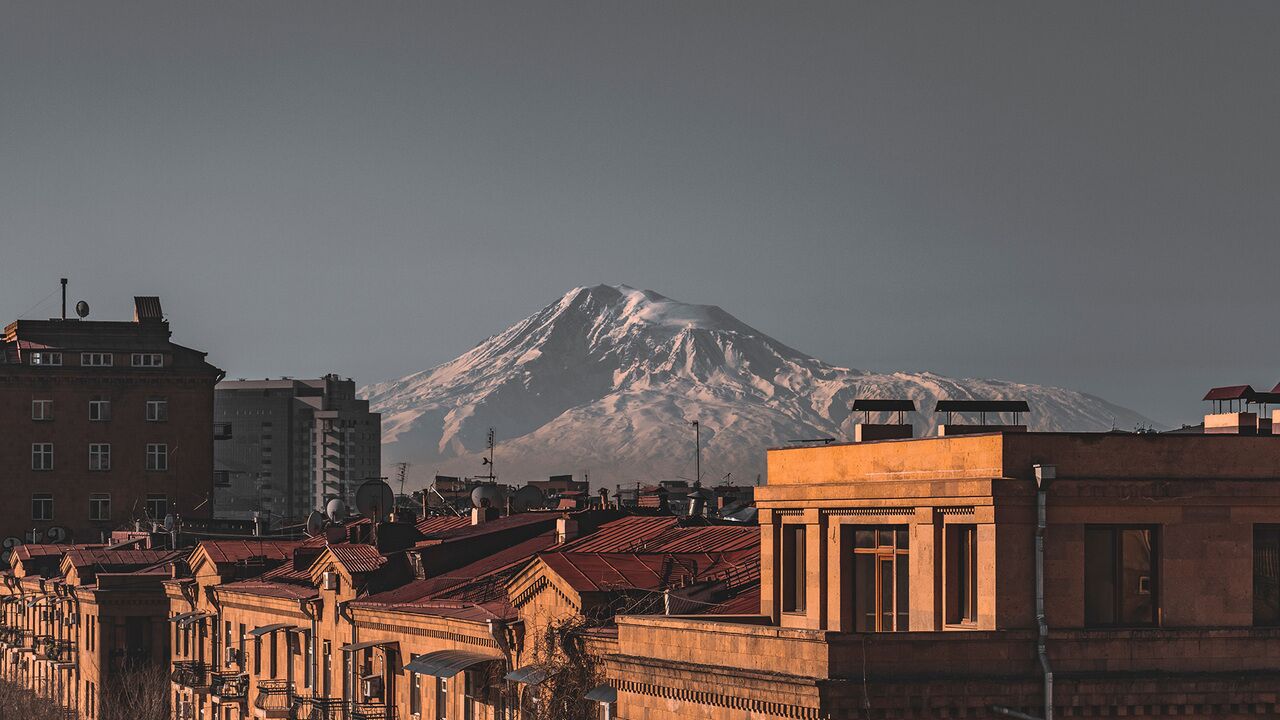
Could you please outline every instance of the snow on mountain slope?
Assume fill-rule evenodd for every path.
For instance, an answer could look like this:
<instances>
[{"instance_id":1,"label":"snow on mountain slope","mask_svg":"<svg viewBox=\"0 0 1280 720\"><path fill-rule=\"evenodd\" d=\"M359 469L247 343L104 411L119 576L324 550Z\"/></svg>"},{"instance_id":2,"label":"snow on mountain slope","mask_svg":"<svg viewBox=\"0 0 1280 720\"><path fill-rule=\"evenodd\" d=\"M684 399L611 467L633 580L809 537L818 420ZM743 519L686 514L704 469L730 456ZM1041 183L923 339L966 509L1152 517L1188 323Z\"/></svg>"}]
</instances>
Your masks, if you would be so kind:
<instances>
[{"instance_id":1,"label":"snow on mountain slope","mask_svg":"<svg viewBox=\"0 0 1280 720\"><path fill-rule=\"evenodd\" d=\"M751 481L764 470L764 448L803 438L851 439L855 422L848 409L856 397L912 397L923 412L912 417L918 434L935 432L932 404L939 398L1020 398L1031 404L1030 426L1039 430L1102 430L1154 424L1138 413L1072 390L994 380L948 378L930 373L874 373L828 365L760 333L717 307L679 303L652 291L603 285L573 289L559 300L446 364L399 379L369 386L360 391L383 416L384 462L413 462L411 477L424 482L433 474L474 475L482 472L479 460L490 425L498 432L497 471L502 481L517 482L553 474L590 471L593 482L603 485L693 476L693 420L701 421L704 478Z\"/></svg>"}]
</instances>

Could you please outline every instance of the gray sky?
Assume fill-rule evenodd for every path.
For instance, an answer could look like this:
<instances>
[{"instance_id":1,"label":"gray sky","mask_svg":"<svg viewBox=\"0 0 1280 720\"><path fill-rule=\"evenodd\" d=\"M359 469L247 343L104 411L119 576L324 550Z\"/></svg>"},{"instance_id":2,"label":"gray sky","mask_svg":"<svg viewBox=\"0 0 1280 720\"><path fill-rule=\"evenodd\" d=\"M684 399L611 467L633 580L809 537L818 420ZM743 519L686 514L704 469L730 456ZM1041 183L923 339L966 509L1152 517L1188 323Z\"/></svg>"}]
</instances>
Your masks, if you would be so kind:
<instances>
[{"instance_id":1,"label":"gray sky","mask_svg":"<svg viewBox=\"0 0 1280 720\"><path fill-rule=\"evenodd\" d=\"M833 363L871 369L919 369L1065 385L1100 395L1168 422L1194 421L1207 385L1280 381L1280 336L1274 330L1280 210L1280 3L985 3L511 2L505 3L61 2L0 2L0 314L11 319L45 296L65 273L100 318L127 317L133 293L160 293L178 340L201 348L233 377L340 372L368 383L444 362L578 284L625 283L687 301L714 303L786 343ZM56 297L33 315L53 315Z\"/></svg>"}]
</instances>

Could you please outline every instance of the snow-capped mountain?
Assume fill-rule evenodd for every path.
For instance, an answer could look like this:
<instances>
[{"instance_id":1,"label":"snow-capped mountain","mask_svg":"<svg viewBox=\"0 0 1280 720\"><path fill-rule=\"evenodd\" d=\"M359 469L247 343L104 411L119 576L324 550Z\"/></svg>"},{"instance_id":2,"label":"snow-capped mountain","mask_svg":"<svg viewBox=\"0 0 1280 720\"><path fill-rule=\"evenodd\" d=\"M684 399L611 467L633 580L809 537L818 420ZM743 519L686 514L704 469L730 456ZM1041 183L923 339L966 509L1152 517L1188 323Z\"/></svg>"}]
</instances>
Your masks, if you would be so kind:
<instances>
[{"instance_id":1,"label":"snow-capped mountain","mask_svg":"<svg viewBox=\"0 0 1280 720\"><path fill-rule=\"evenodd\" d=\"M1039 430L1102 430L1154 424L1138 413L1073 390L996 380L948 378L930 373L874 373L828 365L762 334L718 307L679 303L652 291L606 285L575 288L550 305L446 364L399 379L369 386L360 392L383 417L384 463L412 462L410 477L422 483L434 474L482 475L480 460L490 426L497 429L496 471L502 482L520 482L552 474L589 472L596 485L694 476L694 435L690 422L700 421L703 478L752 482L764 469L764 449L798 439L829 437L851 439L856 421L848 409L857 397L913 398L922 412L912 417L919 435L935 432L933 404L937 398L1025 399L1031 408L1028 424Z\"/></svg>"}]
</instances>

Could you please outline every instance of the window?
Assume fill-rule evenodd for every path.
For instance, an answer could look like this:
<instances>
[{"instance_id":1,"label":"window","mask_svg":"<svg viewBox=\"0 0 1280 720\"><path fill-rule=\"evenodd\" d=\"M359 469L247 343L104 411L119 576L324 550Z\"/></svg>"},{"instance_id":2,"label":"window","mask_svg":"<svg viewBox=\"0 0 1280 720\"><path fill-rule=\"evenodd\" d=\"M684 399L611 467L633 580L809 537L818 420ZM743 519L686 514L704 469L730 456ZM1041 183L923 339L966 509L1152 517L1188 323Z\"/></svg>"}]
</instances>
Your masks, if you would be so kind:
<instances>
[{"instance_id":1,"label":"window","mask_svg":"<svg viewBox=\"0 0 1280 720\"><path fill-rule=\"evenodd\" d=\"M1254 625L1280 625L1280 525L1255 525L1254 532L1253 562L1254 566L1253 593L1254 601Z\"/></svg>"},{"instance_id":2,"label":"window","mask_svg":"<svg viewBox=\"0 0 1280 720\"><path fill-rule=\"evenodd\" d=\"M167 496L163 494L148 494L146 497L146 514L149 519L163 519L168 513L168 505Z\"/></svg>"},{"instance_id":3,"label":"window","mask_svg":"<svg viewBox=\"0 0 1280 720\"><path fill-rule=\"evenodd\" d=\"M409 696L409 712L413 715L420 716L422 708L421 697L421 674L414 672L410 672Z\"/></svg>"},{"instance_id":4,"label":"window","mask_svg":"<svg viewBox=\"0 0 1280 720\"><path fill-rule=\"evenodd\" d=\"M781 529L782 533L782 611L787 612L804 612L806 603L806 555L805 538L806 525L783 525Z\"/></svg>"},{"instance_id":5,"label":"window","mask_svg":"<svg viewBox=\"0 0 1280 720\"><path fill-rule=\"evenodd\" d=\"M1090 626L1129 626L1157 624L1158 600L1158 585L1156 573L1158 566L1157 532L1155 528L1147 526L1085 526L1085 623Z\"/></svg>"},{"instance_id":6,"label":"window","mask_svg":"<svg viewBox=\"0 0 1280 720\"><path fill-rule=\"evenodd\" d=\"M447 708L448 702L448 683L447 678L437 677L436 698L435 706L437 720L448 720L448 712Z\"/></svg>"},{"instance_id":7,"label":"window","mask_svg":"<svg viewBox=\"0 0 1280 720\"><path fill-rule=\"evenodd\" d=\"M89 519L92 521L106 521L110 520L110 495L106 493L91 493L89 503Z\"/></svg>"},{"instance_id":8,"label":"window","mask_svg":"<svg viewBox=\"0 0 1280 720\"><path fill-rule=\"evenodd\" d=\"M947 552L946 582L947 622L953 624L972 624L977 622L977 525L948 525L946 534Z\"/></svg>"},{"instance_id":9,"label":"window","mask_svg":"<svg viewBox=\"0 0 1280 720\"><path fill-rule=\"evenodd\" d=\"M131 356L131 365L134 367L163 367L163 355L158 353L133 353Z\"/></svg>"},{"instance_id":10,"label":"window","mask_svg":"<svg viewBox=\"0 0 1280 720\"><path fill-rule=\"evenodd\" d=\"M145 419L149 422L163 422L168 420L168 404L167 399L148 399L146 402L146 412Z\"/></svg>"},{"instance_id":11,"label":"window","mask_svg":"<svg viewBox=\"0 0 1280 720\"><path fill-rule=\"evenodd\" d=\"M100 367L113 366L113 356L111 353L91 352L81 353L81 366Z\"/></svg>"},{"instance_id":12,"label":"window","mask_svg":"<svg viewBox=\"0 0 1280 720\"><path fill-rule=\"evenodd\" d=\"M30 365L47 366L62 366L62 352L53 352L43 351L41 352L32 352L30 359Z\"/></svg>"},{"instance_id":13,"label":"window","mask_svg":"<svg viewBox=\"0 0 1280 720\"><path fill-rule=\"evenodd\" d=\"M483 685L481 678L478 672L474 670L467 670L464 674L464 697L463 714L464 720L477 720L478 707L481 702L481 689Z\"/></svg>"},{"instance_id":14,"label":"window","mask_svg":"<svg viewBox=\"0 0 1280 720\"><path fill-rule=\"evenodd\" d=\"M304 688L312 688L314 679L314 670L313 666L314 656L314 643L310 631L304 630L299 636L299 641L303 643L304 663Z\"/></svg>"},{"instance_id":15,"label":"window","mask_svg":"<svg viewBox=\"0 0 1280 720\"><path fill-rule=\"evenodd\" d=\"M53 497L51 493L38 493L31 496L32 508L31 519L39 521L52 521L54 518L53 501Z\"/></svg>"},{"instance_id":16,"label":"window","mask_svg":"<svg viewBox=\"0 0 1280 720\"><path fill-rule=\"evenodd\" d=\"M94 471L105 471L110 470L111 464L111 453L109 444L89 444L89 470Z\"/></svg>"},{"instance_id":17,"label":"window","mask_svg":"<svg viewBox=\"0 0 1280 720\"><path fill-rule=\"evenodd\" d=\"M262 668L261 658L262 654L262 647L261 636L255 636L253 640L253 673L260 676Z\"/></svg>"},{"instance_id":18,"label":"window","mask_svg":"<svg viewBox=\"0 0 1280 720\"><path fill-rule=\"evenodd\" d=\"M32 400L31 411L31 419L37 421L43 421L52 420L52 400L44 399L37 399Z\"/></svg>"},{"instance_id":19,"label":"window","mask_svg":"<svg viewBox=\"0 0 1280 720\"><path fill-rule=\"evenodd\" d=\"M101 398L96 398L89 401L89 417L90 421L109 421L111 418L111 413L110 400Z\"/></svg>"},{"instance_id":20,"label":"window","mask_svg":"<svg viewBox=\"0 0 1280 720\"><path fill-rule=\"evenodd\" d=\"M229 471L225 470L214 470L214 485L218 487L231 487L231 475Z\"/></svg>"},{"instance_id":21,"label":"window","mask_svg":"<svg viewBox=\"0 0 1280 720\"><path fill-rule=\"evenodd\" d=\"M152 471L164 471L168 469L167 459L168 457L167 445L159 443L152 443L146 445L146 469Z\"/></svg>"},{"instance_id":22,"label":"window","mask_svg":"<svg viewBox=\"0 0 1280 720\"><path fill-rule=\"evenodd\" d=\"M909 627L909 531L907 526L860 526L854 532L854 609L856 630L864 632L881 632L906 631Z\"/></svg>"},{"instance_id":23,"label":"window","mask_svg":"<svg viewBox=\"0 0 1280 720\"><path fill-rule=\"evenodd\" d=\"M34 443L32 446L32 470L53 470L53 443Z\"/></svg>"},{"instance_id":24,"label":"window","mask_svg":"<svg viewBox=\"0 0 1280 720\"><path fill-rule=\"evenodd\" d=\"M229 422L222 422L218 423L214 423L214 439L230 439L233 437L232 430L232 424Z\"/></svg>"}]
</instances>

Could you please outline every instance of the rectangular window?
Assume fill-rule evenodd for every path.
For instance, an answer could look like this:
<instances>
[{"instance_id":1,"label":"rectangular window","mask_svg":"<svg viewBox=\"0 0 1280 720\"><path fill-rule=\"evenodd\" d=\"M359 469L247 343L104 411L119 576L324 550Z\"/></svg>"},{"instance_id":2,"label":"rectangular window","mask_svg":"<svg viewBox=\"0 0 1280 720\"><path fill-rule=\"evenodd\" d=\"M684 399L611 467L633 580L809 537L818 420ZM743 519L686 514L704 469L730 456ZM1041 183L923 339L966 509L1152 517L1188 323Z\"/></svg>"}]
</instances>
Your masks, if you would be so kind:
<instances>
[{"instance_id":1,"label":"rectangular window","mask_svg":"<svg viewBox=\"0 0 1280 720\"><path fill-rule=\"evenodd\" d=\"M218 440L226 439L230 439L233 437L232 430L232 423L228 422L221 422L217 423L214 423L214 438Z\"/></svg>"},{"instance_id":2,"label":"rectangular window","mask_svg":"<svg viewBox=\"0 0 1280 720\"><path fill-rule=\"evenodd\" d=\"M422 711L421 694L421 674L414 672L410 672L409 696L409 712L413 715L420 716Z\"/></svg>"},{"instance_id":3,"label":"rectangular window","mask_svg":"<svg viewBox=\"0 0 1280 720\"><path fill-rule=\"evenodd\" d=\"M163 519L168 513L168 505L167 496L163 494L148 494L146 497L146 513L148 518L153 519Z\"/></svg>"},{"instance_id":4,"label":"rectangular window","mask_svg":"<svg viewBox=\"0 0 1280 720\"><path fill-rule=\"evenodd\" d=\"M32 443L32 470L53 470L53 443Z\"/></svg>"},{"instance_id":5,"label":"rectangular window","mask_svg":"<svg viewBox=\"0 0 1280 720\"><path fill-rule=\"evenodd\" d=\"M92 521L110 521L110 495L106 493L94 493L90 495L89 506L89 519Z\"/></svg>"},{"instance_id":6,"label":"rectangular window","mask_svg":"<svg viewBox=\"0 0 1280 720\"><path fill-rule=\"evenodd\" d=\"M168 404L167 399L148 399L146 402L146 410L145 419L149 422L164 422L168 420Z\"/></svg>"},{"instance_id":7,"label":"rectangular window","mask_svg":"<svg viewBox=\"0 0 1280 720\"><path fill-rule=\"evenodd\" d=\"M131 365L134 367L163 367L163 355L158 353L133 353L131 356Z\"/></svg>"},{"instance_id":8,"label":"rectangular window","mask_svg":"<svg viewBox=\"0 0 1280 720\"><path fill-rule=\"evenodd\" d=\"M53 497L51 493L38 493L31 496L32 509L31 514L31 519L39 521L52 521L54 518Z\"/></svg>"},{"instance_id":9,"label":"rectangular window","mask_svg":"<svg viewBox=\"0 0 1280 720\"><path fill-rule=\"evenodd\" d=\"M89 401L89 420L97 422L108 421L111 419L111 413L110 400L106 399L98 398Z\"/></svg>"},{"instance_id":10,"label":"rectangular window","mask_svg":"<svg viewBox=\"0 0 1280 720\"><path fill-rule=\"evenodd\" d=\"M446 678L441 677L437 679L435 708L437 720L448 720L448 682Z\"/></svg>"},{"instance_id":11,"label":"rectangular window","mask_svg":"<svg viewBox=\"0 0 1280 720\"><path fill-rule=\"evenodd\" d=\"M482 685L480 676L475 670L466 670L464 674L464 697L463 714L464 720L477 720L478 714L478 706L481 702L480 689Z\"/></svg>"},{"instance_id":12,"label":"rectangular window","mask_svg":"<svg viewBox=\"0 0 1280 720\"><path fill-rule=\"evenodd\" d=\"M947 565L946 582L947 622L953 624L972 624L977 622L977 525L947 525L946 537Z\"/></svg>"},{"instance_id":13,"label":"rectangular window","mask_svg":"<svg viewBox=\"0 0 1280 720\"><path fill-rule=\"evenodd\" d=\"M262 647L261 636L255 636L253 640L253 673L260 676L262 668L261 658L262 654Z\"/></svg>"},{"instance_id":14,"label":"rectangular window","mask_svg":"<svg viewBox=\"0 0 1280 720\"><path fill-rule=\"evenodd\" d=\"M218 487L231 487L231 479L230 472L225 470L214 470L214 485Z\"/></svg>"},{"instance_id":15,"label":"rectangular window","mask_svg":"<svg viewBox=\"0 0 1280 720\"><path fill-rule=\"evenodd\" d=\"M1280 625L1280 525L1255 525L1254 532L1253 562L1254 568L1253 586L1254 608L1254 624L1266 626Z\"/></svg>"},{"instance_id":16,"label":"rectangular window","mask_svg":"<svg viewBox=\"0 0 1280 720\"><path fill-rule=\"evenodd\" d=\"M863 632L882 632L905 631L909 629L909 576L910 572L909 533L907 526L859 526L854 532L854 609L856 630Z\"/></svg>"},{"instance_id":17,"label":"rectangular window","mask_svg":"<svg viewBox=\"0 0 1280 720\"><path fill-rule=\"evenodd\" d=\"M787 612L804 612L806 603L806 525L783 525L781 529L782 533L782 611Z\"/></svg>"},{"instance_id":18,"label":"rectangular window","mask_svg":"<svg viewBox=\"0 0 1280 720\"><path fill-rule=\"evenodd\" d=\"M44 399L37 399L32 400L31 413L31 419L37 421L43 421L52 420L52 400Z\"/></svg>"},{"instance_id":19,"label":"rectangular window","mask_svg":"<svg viewBox=\"0 0 1280 720\"><path fill-rule=\"evenodd\" d=\"M309 631L304 630L299 636L299 641L303 643L304 665L304 688L310 688L313 686L314 679L313 675L314 645L313 639Z\"/></svg>"},{"instance_id":20,"label":"rectangular window","mask_svg":"<svg viewBox=\"0 0 1280 720\"><path fill-rule=\"evenodd\" d=\"M94 471L106 471L111 469L111 452L109 444L89 444L89 470Z\"/></svg>"},{"instance_id":21,"label":"rectangular window","mask_svg":"<svg viewBox=\"0 0 1280 720\"><path fill-rule=\"evenodd\" d=\"M1088 626L1141 626L1158 624L1158 540L1156 528L1148 526L1085 526L1085 621Z\"/></svg>"},{"instance_id":22,"label":"rectangular window","mask_svg":"<svg viewBox=\"0 0 1280 720\"><path fill-rule=\"evenodd\" d=\"M42 351L40 352L33 352L30 357L30 364L38 366L61 366L63 363L61 352L56 352Z\"/></svg>"},{"instance_id":23,"label":"rectangular window","mask_svg":"<svg viewBox=\"0 0 1280 720\"><path fill-rule=\"evenodd\" d=\"M163 471L168 470L168 452L166 444L158 443L151 443L146 445L146 469L150 471Z\"/></svg>"},{"instance_id":24,"label":"rectangular window","mask_svg":"<svg viewBox=\"0 0 1280 720\"><path fill-rule=\"evenodd\" d=\"M81 353L81 365L92 367L104 367L113 365L113 356L111 353L91 352Z\"/></svg>"}]
</instances>

